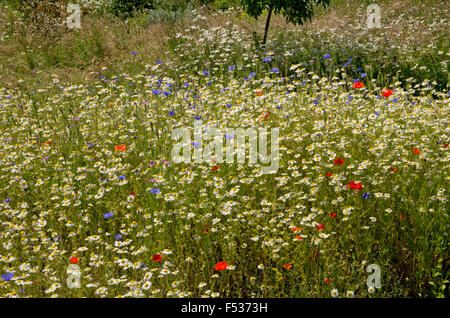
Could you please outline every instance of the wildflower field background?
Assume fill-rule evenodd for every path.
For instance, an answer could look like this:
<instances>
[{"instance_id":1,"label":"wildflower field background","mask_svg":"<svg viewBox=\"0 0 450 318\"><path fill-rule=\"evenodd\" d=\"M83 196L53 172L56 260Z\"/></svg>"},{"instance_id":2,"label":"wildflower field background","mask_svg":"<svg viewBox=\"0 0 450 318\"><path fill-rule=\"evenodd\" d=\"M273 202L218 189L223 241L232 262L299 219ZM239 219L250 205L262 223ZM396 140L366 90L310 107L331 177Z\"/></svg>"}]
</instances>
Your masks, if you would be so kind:
<instances>
[{"instance_id":1,"label":"wildflower field background","mask_svg":"<svg viewBox=\"0 0 450 318\"><path fill-rule=\"evenodd\" d=\"M281 16L274 16L266 48L260 46L264 19L252 20L230 1L199 2L158 1L154 8L123 17L113 13L109 1L84 1L81 29L69 29L60 23L67 13L52 3L31 10L16 0L0 1L0 297L448 297L449 268L448 229L450 163L449 97L449 6L446 0L403 1L379 0L382 28L365 29L365 9L372 1L333 1L329 9L319 9L311 22L301 26L286 24ZM258 127L280 128L280 165L275 174L262 174L261 164L195 163L173 163L171 131L179 127L191 127L200 118L204 124L222 129ZM67 288L68 265L77 264L81 270L81 288ZM370 288L367 284L369 264L380 266L381 288Z\"/></svg>"}]
</instances>

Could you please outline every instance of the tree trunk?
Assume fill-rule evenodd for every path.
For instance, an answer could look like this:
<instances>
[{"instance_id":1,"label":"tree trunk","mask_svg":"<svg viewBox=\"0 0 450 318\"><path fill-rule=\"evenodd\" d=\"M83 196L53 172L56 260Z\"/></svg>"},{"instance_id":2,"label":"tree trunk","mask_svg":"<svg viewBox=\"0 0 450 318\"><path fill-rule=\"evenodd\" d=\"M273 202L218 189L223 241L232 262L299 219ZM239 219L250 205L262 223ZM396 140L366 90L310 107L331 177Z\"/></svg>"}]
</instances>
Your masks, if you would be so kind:
<instances>
[{"instance_id":1,"label":"tree trunk","mask_svg":"<svg viewBox=\"0 0 450 318\"><path fill-rule=\"evenodd\" d=\"M263 42L263 46L265 46L267 38L270 22L271 17L273 9L271 6L269 9L268 15L266 21L264 35Z\"/></svg>"}]
</instances>

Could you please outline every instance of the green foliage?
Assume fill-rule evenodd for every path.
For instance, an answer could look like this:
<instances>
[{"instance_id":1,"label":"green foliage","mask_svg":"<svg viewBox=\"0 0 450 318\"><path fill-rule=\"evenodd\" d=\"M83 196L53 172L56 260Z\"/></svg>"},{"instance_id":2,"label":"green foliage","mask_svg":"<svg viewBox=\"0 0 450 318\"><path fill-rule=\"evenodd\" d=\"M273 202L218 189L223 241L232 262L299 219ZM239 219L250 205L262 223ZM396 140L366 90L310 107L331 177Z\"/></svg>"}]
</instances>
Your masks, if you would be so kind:
<instances>
[{"instance_id":1,"label":"green foliage","mask_svg":"<svg viewBox=\"0 0 450 318\"><path fill-rule=\"evenodd\" d=\"M268 10L272 9L275 14L281 14L286 17L287 22L297 24L303 24L307 20L311 20L313 14L314 6L321 5L325 7L330 4L330 0L242 0L242 5L247 14L256 19L262 14L264 10Z\"/></svg>"},{"instance_id":2,"label":"green foliage","mask_svg":"<svg viewBox=\"0 0 450 318\"><path fill-rule=\"evenodd\" d=\"M113 0L111 6L111 10L116 16L123 17L128 17L134 14L134 12L144 9L153 9L154 7L154 0Z\"/></svg>"}]
</instances>

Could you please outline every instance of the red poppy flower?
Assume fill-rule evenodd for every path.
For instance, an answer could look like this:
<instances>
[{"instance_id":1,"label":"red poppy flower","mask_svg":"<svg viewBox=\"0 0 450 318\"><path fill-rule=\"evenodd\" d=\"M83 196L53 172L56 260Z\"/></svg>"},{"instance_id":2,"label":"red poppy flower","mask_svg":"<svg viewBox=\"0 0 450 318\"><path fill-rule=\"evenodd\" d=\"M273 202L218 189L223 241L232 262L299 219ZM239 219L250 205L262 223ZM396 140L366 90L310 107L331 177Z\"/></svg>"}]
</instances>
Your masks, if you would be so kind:
<instances>
[{"instance_id":1,"label":"red poppy flower","mask_svg":"<svg viewBox=\"0 0 450 318\"><path fill-rule=\"evenodd\" d=\"M355 82L353 85L353 88L358 89L364 87L364 84L362 82L358 81L359 82Z\"/></svg>"},{"instance_id":2,"label":"red poppy flower","mask_svg":"<svg viewBox=\"0 0 450 318\"><path fill-rule=\"evenodd\" d=\"M264 117L265 120L268 120L269 115L270 117L270 112L267 112Z\"/></svg>"},{"instance_id":3,"label":"red poppy flower","mask_svg":"<svg viewBox=\"0 0 450 318\"><path fill-rule=\"evenodd\" d=\"M301 240L303 238L299 235L298 234L295 238L298 240Z\"/></svg>"},{"instance_id":4,"label":"red poppy flower","mask_svg":"<svg viewBox=\"0 0 450 318\"><path fill-rule=\"evenodd\" d=\"M362 183L357 183L353 181L352 181L347 184L347 188L350 189L360 190L364 187L360 184Z\"/></svg>"},{"instance_id":5,"label":"red poppy flower","mask_svg":"<svg viewBox=\"0 0 450 318\"><path fill-rule=\"evenodd\" d=\"M420 153L420 150L417 148L413 148L412 150L415 155L416 153L416 155Z\"/></svg>"},{"instance_id":6,"label":"red poppy flower","mask_svg":"<svg viewBox=\"0 0 450 318\"><path fill-rule=\"evenodd\" d=\"M404 217L403 214L400 214L400 219L401 221Z\"/></svg>"},{"instance_id":7,"label":"red poppy flower","mask_svg":"<svg viewBox=\"0 0 450 318\"><path fill-rule=\"evenodd\" d=\"M291 269L292 267L293 266L289 264L286 264L282 266L285 267L287 269Z\"/></svg>"},{"instance_id":8,"label":"red poppy flower","mask_svg":"<svg viewBox=\"0 0 450 318\"><path fill-rule=\"evenodd\" d=\"M262 90L261 90L257 92L257 96L261 96L263 92Z\"/></svg>"},{"instance_id":9,"label":"red poppy flower","mask_svg":"<svg viewBox=\"0 0 450 318\"><path fill-rule=\"evenodd\" d=\"M398 171L398 168L396 167L390 167L390 170L395 173L396 172Z\"/></svg>"},{"instance_id":10,"label":"red poppy flower","mask_svg":"<svg viewBox=\"0 0 450 318\"><path fill-rule=\"evenodd\" d=\"M330 177L334 174L327 172L325 173L327 177Z\"/></svg>"},{"instance_id":11,"label":"red poppy flower","mask_svg":"<svg viewBox=\"0 0 450 318\"><path fill-rule=\"evenodd\" d=\"M115 151L119 151L122 152L128 149L127 148L124 143L123 145L122 143L122 145L115 146Z\"/></svg>"},{"instance_id":12,"label":"red poppy flower","mask_svg":"<svg viewBox=\"0 0 450 318\"><path fill-rule=\"evenodd\" d=\"M218 262L215 266L215 270L217 271L224 270L230 265L224 261L220 261L222 262Z\"/></svg>"},{"instance_id":13,"label":"red poppy flower","mask_svg":"<svg viewBox=\"0 0 450 318\"><path fill-rule=\"evenodd\" d=\"M157 262L161 261L162 257L162 255L160 254L154 254L152 258L153 261Z\"/></svg>"},{"instance_id":14,"label":"red poppy flower","mask_svg":"<svg viewBox=\"0 0 450 318\"><path fill-rule=\"evenodd\" d=\"M335 165L341 165L346 161L342 158L337 158L339 159L335 159L334 162Z\"/></svg>"},{"instance_id":15,"label":"red poppy flower","mask_svg":"<svg viewBox=\"0 0 450 318\"><path fill-rule=\"evenodd\" d=\"M337 216L338 215L334 212L332 212L328 215L333 218Z\"/></svg>"},{"instance_id":16,"label":"red poppy flower","mask_svg":"<svg viewBox=\"0 0 450 318\"><path fill-rule=\"evenodd\" d=\"M323 230L325 226L324 224L318 224L317 226L316 224L316 228L319 230Z\"/></svg>"},{"instance_id":17,"label":"red poppy flower","mask_svg":"<svg viewBox=\"0 0 450 318\"><path fill-rule=\"evenodd\" d=\"M212 172L214 172L218 170L219 168L219 166L217 165L212 168Z\"/></svg>"},{"instance_id":18,"label":"red poppy flower","mask_svg":"<svg viewBox=\"0 0 450 318\"><path fill-rule=\"evenodd\" d=\"M443 148L447 148L449 145L450 144L445 144L444 143Z\"/></svg>"},{"instance_id":19,"label":"red poppy flower","mask_svg":"<svg viewBox=\"0 0 450 318\"><path fill-rule=\"evenodd\" d=\"M326 285L327 284L331 281L327 278L325 280Z\"/></svg>"},{"instance_id":20,"label":"red poppy flower","mask_svg":"<svg viewBox=\"0 0 450 318\"><path fill-rule=\"evenodd\" d=\"M131 191L130 194L131 195L135 196L133 195L135 195L135 191Z\"/></svg>"},{"instance_id":21,"label":"red poppy flower","mask_svg":"<svg viewBox=\"0 0 450 318\"><path fill-rule=\"evenodd\" d=\"M296 228L292 228L293 233L294 232L300 231L303 230L299 227L294 227Z\"/></svg>"},{"instance_id":22,"label":"red poppy flower","mask_svg":"<svg viewBox=\"0 0 450 318\"><path fill-rule=\"evenodd\" d=\"M70 259L70 263L75 264L78 262L78 258L77 257L73 257Z\"/></svg>"},{"instance_id":23,"label":"red poppy flower","mask_svg":"<svg viewBox=\"0 0 450 318\"><path fill-rule=\"evenodd\" d=\"M384 89L383 91L382 89L382 95L387 98L392 94L392 90L388 89Z\"/></svg>"}]
</instances>

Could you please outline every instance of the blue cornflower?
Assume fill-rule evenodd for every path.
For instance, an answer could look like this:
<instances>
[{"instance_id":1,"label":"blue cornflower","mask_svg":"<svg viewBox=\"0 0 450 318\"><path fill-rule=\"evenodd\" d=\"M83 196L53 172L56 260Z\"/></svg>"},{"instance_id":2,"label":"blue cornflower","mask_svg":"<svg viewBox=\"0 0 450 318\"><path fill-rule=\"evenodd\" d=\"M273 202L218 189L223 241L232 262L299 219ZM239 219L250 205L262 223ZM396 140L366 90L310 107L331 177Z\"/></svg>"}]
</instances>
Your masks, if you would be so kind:
<instances>
[{"instance_id":1,"label":"blue cornflower","mask_svg":"<svg viewBox=\"0 0 450 318\"><path fill-rule=\"evenodd\" d=\"M232 104L228 103L226 106L229 108L233 107L232 106Z\"/></svg>"},{"instance_id":2,"label":"blue cornflower","mask_svg":"<svg viewBox=\"0 0 450 318\"><path fill-rule=\"evenodd\" d=\"M265 57L263 60L263 62L270 62L271 60L271 58L269 57Z\"/></svg>"},{"instance_id":3,"label":"blue cornflower","mask_svg":"<svg viewBox=\"0 0 450 318\"><path fill-rule=\"evenodd\" d=\"M169 115L172 116L176 115L175 114L175 111L169 111Z\"/></svg>"},{"instance_id":4,"label":"blue cornflower","mask_svg":"<svg viewBox=\"0 0 450 318\"><path fill-rule=\"evenodd\" d=\"M251 78L255 77L257 75L255 74L257 73L254 72L250 73L248 77Z\"/></svg>"},{"instance_id":5,"label":"blue cornflower","mask_svg":"<svg viewBox=\"0 0 450 318\"><path fill-rule=\"evenodd\" d=\"M276 109L282 109L282 107L283 106L280 105L276 106Z\"/></svg>"},{"instance_id":6,"label":"blue cornflower","mask_svg":"<svg viewBox=\"0 0 450 318\"><path fill-rule=\"evenodd\" d=\"M133 50L132 54L135 55L138 53L134 51Z\"/></svg>"},{"instance_id":7,"label":"blue cornflower","mask_svg":"<svg viewBox=\"0 0 450 318\"><path fill-rule=\"evenodd\" d=\"M359 82L361 80L359 78L355 78L354 81L355 82Z\"/></svg>"},{"instance_id":8,"label":"blue cornflower","mask_svg":"<svg viewBox=\"0 0 450 318\"><path fill-rule=\"evenodd\" d=\"M366 72L365 74L364 72L362 75L361 73L361 78L363 78L367 76Z\"/></svg>"},{"instance_id":9,"label":"blue cornflower","mask_svg":"<svg viewBox=\"0 0 450 318\"><path fill-rule=\"evenodd\" d=\"M2 202L8 204L12 201L11 200L9 197L7 198Z\"/></svg>"},{"instance_id":10,"label":"blue cornflower","mask_svg":"<svg viewBox=\"0 0 450 318\"><path fill-rule=\"evenodd\" d=\"M110 218L114 216L114 212L109 212L107 213L106 213L102 216L106 219Z\"/></svg>"},{"instance_id":11,"label":"blue cornflower","mask_svg":"<svg viewBox=\"0 0 450 318\"><path fill-rule=\"evenodd\" d=\"M279 71L279 69L277 68L272 68L271 71L273 73L278 73Z\"/></svg>"},{"instance_id":12,"label":"blue cornflower","mask_svg":"<svg viewBox=\"0 0 450 318\"><path fill-rule=\"evenodd\" d=\"M172 93L165 91L162 93L166 96L168 96Z\"/></svg>"},{"instance_id":13,"label":"blue cornflower","mask_svg":"<svg viewBox=\"0 0 450 318\"><path fill-rule=\"evenodd\" d=\"M322 57L325 59L329 59L330 58L330 54L326 53L328 54L326 54Z\"/></svg>"},{"instance_id":14,"label":"blue cornflower","mask_svg":"<svg viewBox=\"0 0 450 318\"><path fill-rule=\"evenodd\" d=\"M370 195L367 191L366 193L364 193L362 197L365 199L368 199Z\"/></svg>"},{"instance_id":15,"label":"blue cornflower","mask_svg":"<svg viewBox=\"0 0 450 318\"><path fill-rule=\"evenodd\" d=\"M348 62L352 62L352 60L354 59L350 58L349 57Z\"/></svg>"},{"instance_id":16,"label":"blue cornflower","mask_svg":"<svg viewBox=\"0 0 450 318\"><path fill-rule=\"evenodd\" d=\"M193 146L197 148L198 147L200 146L200 143L196 141L195 140L192 144Z\"/></svg>"},{"instance_id":17,"label":"blue cornflower","mask_svg":"<svg viewBox=\"0 0 450 318\"><path fill-rule=\"evenodd\" d=\"M201 116L196 116L195 119L197 120L199 120L203 117Z\"/></svg>"},{"instance_id":18,"label":"blue cornflower","mask_svg":"<svg viewBox=\"0 0 450 318\"><path fill-rule=\"evenodd\" d=\"M227 139L232 139L236 136L234 134L230 134L230 135L225 134L224 137Z\"/></svg>"},{"instance_id":19,"label":"blue cornflower","mask_svg":"<svg viewBox=\"0 0 450 318\"><path fill-rule=\"evenodd\" d=\"M154 90L151 92L155 95L159 95L160 93L160 91L158 90Z\"/></svg>"},{"instance_id":20,"label":"blue cornflower","mask_svg":"<svg viewBox=\"0 0 450 318\"><path fill-rule=\"evenodd\" d=\"M228 65L228 70L233 71L235 70L235 65L230 65L229 67Z\"/></svg>"},{"instance_id":21,"label":"blue cornflower","mask_svg":"<svg viewBox=\"0 0 450 318\"><path fill-rule=\"evenodd\" d=\"M155 194L159 194L160 193L160 189L156 188L152 188L151 191L151 193Z\"/></svg>"},{"instance_id":22,"label":"blue cornflower","mask_svg":"<svg viewBox=\"0 0 450 318\"><path fill-rule=\"evenodd\" d=\"M157 62L155 63L159 65L163 63L161 61L157 61Z\"/></svg>"},{"instance_id":23,"label":"blue cornflower","mask_svg":"<svg viewBox=\"0 0 450 318\"><path fill-rule=\"evenodd\" d=\"M121 234L117 234L116 236L115 234L115 239L118 240L119 240L123 237L122 236Z\"/></svg>"},{"instance_id":24,"label":"blue cornflower","mask_svg":"<svg viewBox=\"0 0 450 318\"><path fill-rule=\"evenodd\" d=\"M7 273L3 275L2 276L3 280L6 281L10 281L14 276L15 275L11 273Z\"/></svg>"},{"instance_id":25,"label":"blue cornflower","mask_svg":"<svg viewBox=\"0 0 450 318\"><path fill-rule=\"evenodd\" d=\"M355 71L359 72L362 71L362 68L359 68Z\"/></svg>"},{"instance_id":26,"label":"blue cornflower","mask_svg":"<svg viewBox=\"0 0 450 318\"><path fill-rule=\"evenodd\" d=\"M203 73L204 75L208 76L210 74L208 70L204 70Z\"/></svg>"},{"instance_id":27,"label":"blue cornflower","mask_svg":"<svg viewBox=\"0 0 450 318\"><path fill-rule=\"evenodd\" d=\"M127 177L123 176L118 176L119 181L120 180L123 180Z\"/></svg>"}]
</instances>

